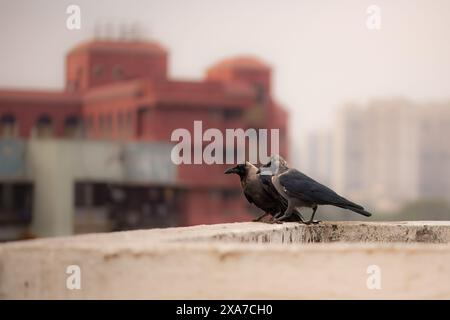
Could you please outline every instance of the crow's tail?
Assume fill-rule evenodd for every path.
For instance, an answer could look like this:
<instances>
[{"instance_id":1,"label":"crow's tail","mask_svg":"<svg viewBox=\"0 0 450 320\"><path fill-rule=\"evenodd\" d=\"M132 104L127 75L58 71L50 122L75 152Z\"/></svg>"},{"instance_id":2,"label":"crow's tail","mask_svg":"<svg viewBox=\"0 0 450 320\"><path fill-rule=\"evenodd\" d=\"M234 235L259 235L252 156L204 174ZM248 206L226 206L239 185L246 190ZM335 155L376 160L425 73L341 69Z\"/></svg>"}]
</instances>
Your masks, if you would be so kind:
<instances>
[{"instance_id":1,"label":"crow's tail","mask_svg":"<svg viewBox=\"0 0 450 320\"><path fill-rule=\"evenodd\" d=\"M353 203L348 203L346 204L337 204L338 207L350 210L365 216L369 218L372 214L364 209L363 207Z\"/></svg>"}]
</instances>

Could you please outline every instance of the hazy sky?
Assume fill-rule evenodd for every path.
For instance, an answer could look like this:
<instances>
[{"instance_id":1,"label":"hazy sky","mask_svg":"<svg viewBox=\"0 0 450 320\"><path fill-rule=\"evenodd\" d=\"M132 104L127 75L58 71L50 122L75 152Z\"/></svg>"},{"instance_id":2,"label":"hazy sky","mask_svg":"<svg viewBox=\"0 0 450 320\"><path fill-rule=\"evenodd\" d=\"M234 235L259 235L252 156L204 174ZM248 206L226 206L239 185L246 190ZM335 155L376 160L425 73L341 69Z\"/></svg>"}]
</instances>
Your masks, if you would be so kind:
<instances>
[{"instance_id":1,"label":"hazy sky","mask_svg":"<svg viewBox=\"0 0 450 320\"><path fill-rule=\"evenodd\" d=\"M0 87L27 88L62 88L64 81L64 55L73 45L92 36L96 22L108 21L116 24L138 22L145 28L150 37L161 42L170 52L170 73L173 78L200 79L207 67L225 57L238 54L255 54L274 67L274 96L292 112L292 133L326 125L330 120L336 107L347 101L363 101L376 96L402 96L414 100L445 99L450 97L450 1L446 0L400 0L378 1L352 0L312 0L308 1L264 0L139 0L110 1L0 0ZM70 3L81 6L81 31L66 30L66 8ZM366 8L373 3L382 9L381 31L371 31L366 26Z\"/></svg>"}]
</instances>

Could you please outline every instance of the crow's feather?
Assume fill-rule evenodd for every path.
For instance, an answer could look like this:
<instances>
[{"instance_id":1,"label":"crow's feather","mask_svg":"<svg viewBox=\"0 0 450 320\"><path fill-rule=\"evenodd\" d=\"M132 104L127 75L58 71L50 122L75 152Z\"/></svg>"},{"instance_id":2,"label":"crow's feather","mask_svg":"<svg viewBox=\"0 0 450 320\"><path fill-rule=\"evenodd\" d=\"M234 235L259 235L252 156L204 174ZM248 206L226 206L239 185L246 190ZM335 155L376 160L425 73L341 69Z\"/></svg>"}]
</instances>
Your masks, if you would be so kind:
<instances>
[{"instance_id":1,"label":"crow's feather","mask_svg":"<svg viewBox=\"0 0 450 320\"><path fill-rule=\"evenodd\" d=\"M346 199L327 187L314 180L306 175L295 169L290 169L279 176L279 183L285 188L286 194L290 197L295 197L306 203L321 205L332 205L351 210L366 216L372 216L369 212L365 211L363 207Z\"/></svg>"}]
</instances>

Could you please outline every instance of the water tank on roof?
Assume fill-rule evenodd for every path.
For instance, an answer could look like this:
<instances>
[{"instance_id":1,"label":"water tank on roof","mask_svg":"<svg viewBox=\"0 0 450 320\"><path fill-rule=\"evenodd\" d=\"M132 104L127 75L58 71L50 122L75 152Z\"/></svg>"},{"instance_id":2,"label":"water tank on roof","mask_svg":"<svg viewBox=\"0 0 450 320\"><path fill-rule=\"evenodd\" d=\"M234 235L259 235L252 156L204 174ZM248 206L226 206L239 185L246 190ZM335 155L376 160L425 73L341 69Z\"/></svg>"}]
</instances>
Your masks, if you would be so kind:
<instances>
[{"instance_id":1,"label":"water tank on roof","mask_svg":"<svg viewBox=\"0 0 450 320\"><path fill-rule=\"evenodd\" d=\"M258 95L263 90L269 93L270 89L271 75L271 68L259 59L254 57L242 56L223 60L209 68L207 72L207 79L212 80L230 82L234 81L251 83L255 86L255 90L258 90Z\"/></svg>"}]
</instances>

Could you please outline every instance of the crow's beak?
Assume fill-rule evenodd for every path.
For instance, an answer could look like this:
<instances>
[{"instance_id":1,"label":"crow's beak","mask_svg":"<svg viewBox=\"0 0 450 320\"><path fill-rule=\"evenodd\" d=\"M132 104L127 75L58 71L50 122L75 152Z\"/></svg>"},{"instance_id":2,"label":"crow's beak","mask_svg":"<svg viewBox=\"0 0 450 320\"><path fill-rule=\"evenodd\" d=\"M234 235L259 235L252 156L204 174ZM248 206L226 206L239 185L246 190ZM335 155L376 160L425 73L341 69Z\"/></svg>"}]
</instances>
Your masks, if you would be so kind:
<instances>
[{"instance_id":1,"label":"crow's beak","mask_svg":"<svg viewBox=\"0 0 450 320\"><path fill-rule=\"evenodd\" d=\"M225 171L224 174L228 174L237 173L236 167L232 167L234 168L230 168Z\"/></svg>"}]
</instances>

